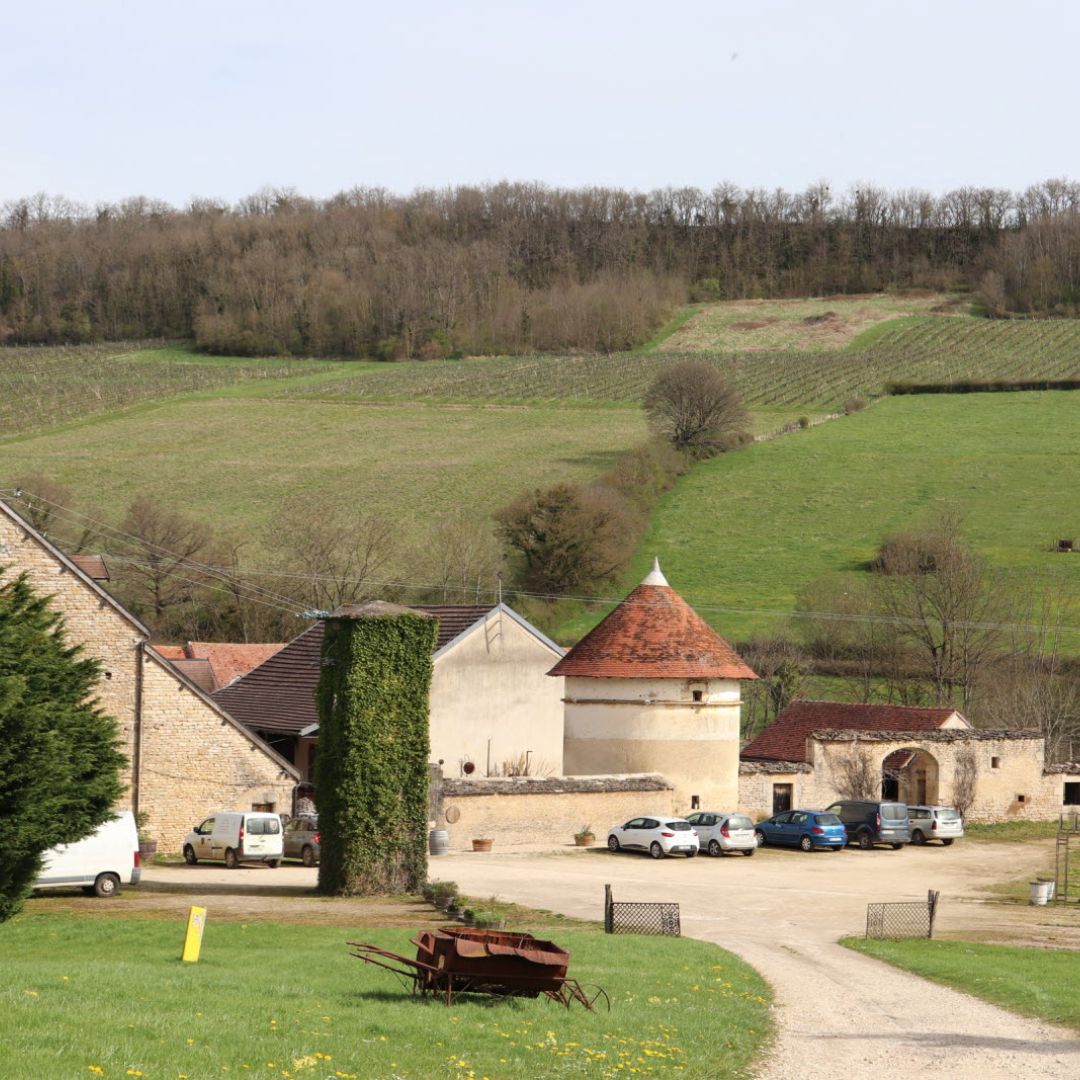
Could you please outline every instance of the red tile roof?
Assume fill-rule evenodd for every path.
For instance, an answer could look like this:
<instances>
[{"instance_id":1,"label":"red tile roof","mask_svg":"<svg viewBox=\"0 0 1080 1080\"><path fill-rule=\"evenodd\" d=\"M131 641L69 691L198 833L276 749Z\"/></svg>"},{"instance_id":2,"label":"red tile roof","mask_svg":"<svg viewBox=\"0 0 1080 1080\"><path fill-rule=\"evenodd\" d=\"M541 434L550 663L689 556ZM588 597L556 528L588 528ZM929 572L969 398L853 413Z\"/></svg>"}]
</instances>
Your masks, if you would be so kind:
<instances>
[{"instance_id":1,"label":"red tile roof","mask_svg":"<svg viewBox=\"0 0 1080 1080\"><path fill-rule=\"evenodd\" d=\"M102 556L98 555L77 555L69 555L70 560L84 573L92 579L99 582L111 580L110 574Z\"/></svg>"},{"instance_id":2,"label":"red tile roof","mask_svg":"<svg viewBox=\"0 0 1080 1080\"><path fill-rule=\"evenodd\" d=\"M801 762L806 760L806 741L811 732L826 730L917 732L940 729L958 711L947 707L926 708L883 704L867 704L820 701L795 701L785 708L773 723L741 750L741 758Z\"/></svg>"},{"instance_id":3,"label":"red tile roof","mask_svg":"<svg viewBox=\"0 0 1080 1080\"><path fill-rule=\"evenodd\" d=\"M173 645L155 644L151 647L163 658L170 661L183 660L188 658L185 646L181 645Z\"/></svg>"},{"instance_id":4,"label":"red tile roof","mask_svg":"<svg viewBox=\"0 0 1080 1080\"><path fill-rule=\"evenodd\" d=\"M249 728L261 731L294 734L319 721L314 695L319 681L324 623L320 621L305 631L261 665L214 694L214 700L231 715ZM413 609L437 616L439 620L436 652L489 613L493 608L489 605L417 606Z\"/></svg>"},{"instance_id":5,"label":"red tile roof","mask_svg":"<svg viewBox=\"0 0 1080 1080\"><path fill-rule=\"evenodd\" d=\"M187 646L187 656L191 659L203 659L208 661L213 670L217 685L215 689L227 686L237 678L248 673L285 647L284 643L223 643L189 642Z\"/></svg>"},{"instance_id":6,"label":"red tile roof","mask_svg":"<svg viewBox=\"0 0 1080 1080\"><path fill-rule=\"evenodd\" d=\"M202 659L183 658L169 660L172 666L207 694L212 694L217 688L217 684L214 671L208 660Z\"/></svg>"},{"instance_id":7,"label":"red tile roof","mask_svg":"<svg viewBox=\"0 0 1080 1080\"><path fill-rule=\"evenodd\" d=\"M756 675L741 659L732 647L722 638L668 585L642 583L596 627L572 648L548 674L555 676L620 678L757 679Z\"/></svg>"}]
</instances>

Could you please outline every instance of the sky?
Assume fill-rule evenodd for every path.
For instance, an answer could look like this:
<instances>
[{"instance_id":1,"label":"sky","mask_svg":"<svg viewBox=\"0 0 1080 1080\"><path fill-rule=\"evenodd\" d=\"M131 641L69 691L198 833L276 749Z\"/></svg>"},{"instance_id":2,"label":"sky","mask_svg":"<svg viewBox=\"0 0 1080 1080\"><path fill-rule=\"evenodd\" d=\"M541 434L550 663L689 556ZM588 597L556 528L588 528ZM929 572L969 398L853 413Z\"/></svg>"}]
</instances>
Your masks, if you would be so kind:
<instances>
[{"instance_id":1,"label":"sky","mask_svg":"<svg viewBox=\"0 0 1080 1080\"><path fill-rule=\"evenodd\" d=\"M40 0L7 8L0 31L0 57L8 99L0 151L0 202L42 191L91 204L144 194L182 207L193 196L235 201L268 185L320 198L354 186L382 186L394 191L503 180L542 181L555 186L606 185L642 190L672 185L710 188L720 182L796 190L825 179L838 191L862 183L942 192L964 184L1020 189L1048 177L1080 178L1080 140L1076 139L1075 47L1080 37L1080 5L1066 2L807 0L644 2L637 0L457 0L453 3L238 0Z\"/></svg>"}]
</instances>

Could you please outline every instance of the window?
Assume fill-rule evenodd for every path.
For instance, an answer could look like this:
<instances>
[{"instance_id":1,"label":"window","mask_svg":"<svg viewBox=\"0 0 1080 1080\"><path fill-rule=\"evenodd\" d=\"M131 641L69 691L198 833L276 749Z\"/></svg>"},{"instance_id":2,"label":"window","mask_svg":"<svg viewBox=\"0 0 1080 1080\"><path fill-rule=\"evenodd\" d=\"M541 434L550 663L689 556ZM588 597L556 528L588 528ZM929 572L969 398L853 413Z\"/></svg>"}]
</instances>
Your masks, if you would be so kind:
<instances>
[{"instance_id":1,"label":"window","mask_svg":"<svg viewBox=\"0 0 1080 1080\"><path fill-rule=\"evenodd\" d=\"M697 703L703 702L703 691L699 690L692 690L692 700Z\"/></svg>"},{"instance_id":2,"label":"window","mask_svg":"<svg viewBox=\"0 0 1080 1080\"><path fill-rule=\"evenodd\" d=\"M1017 803L1021 803L1021 804L1026 802L1026 795L1022 794L1017 794L1016 799Z\"/></svg>"},{"instance_id":3,"label":"window","mask_svg":"<svg viewBox=\"0 0 1080 1080\"><path fill-rule=\"evenodd\" d=\"M1067 782L1064 784L1063 805L1075 805L1080 804L1080 782Z\"/></svg>"},{"instance_id":4,"label":"window","mask_svg":"<svg viewBox=\"0 0 1080 1080\"><path fill-rule=\"evenodd\" d=\"M700 809L700 795L692 795L691 800L691 809L695 810Z\"/></svg>"},{"instance_id":5,"label":"window","mask_svg":"<svg viewBox=\"0 0 1080 1080\"><path fill-rule=\"evenodd\" d=\"M998 756L991 756L991 769L999 769L1001 766L1001 758Z\"/></svg>"},{"instance_id":6,"label":"window","mask_svg":"<svg viewBox=\"0 0 1080 1080\"><path fill-rule=\"evenodd\" d=\"M789 783L775 783L773 786L773 812L774 814L790 810L793 802L793 785Z\"/></svg>"}]
</instances>

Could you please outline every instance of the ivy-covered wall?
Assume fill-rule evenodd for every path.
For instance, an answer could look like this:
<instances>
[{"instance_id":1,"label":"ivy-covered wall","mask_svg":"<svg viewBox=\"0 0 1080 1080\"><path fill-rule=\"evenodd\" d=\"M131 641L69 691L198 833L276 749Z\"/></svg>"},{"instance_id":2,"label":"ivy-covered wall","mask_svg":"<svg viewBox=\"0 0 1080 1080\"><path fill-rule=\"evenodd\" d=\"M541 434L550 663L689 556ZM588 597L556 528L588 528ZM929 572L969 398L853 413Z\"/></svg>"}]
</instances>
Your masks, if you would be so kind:
<instances>
[{"instance_id":1,"label":"ivy-covered wall","mask_svg":"<svg viewBox=\"0 0 1080 1080\"><path fill-rule=\"evenodd\" d=\"M416 890L427 876L426 838L428 817L429 695L438 621L428 615L386 603L377 602L338 609L326 622L318 696L320 743L316 769L321 839L319 891L336 895L392 894Z\"/></svg>"}]
</instances>

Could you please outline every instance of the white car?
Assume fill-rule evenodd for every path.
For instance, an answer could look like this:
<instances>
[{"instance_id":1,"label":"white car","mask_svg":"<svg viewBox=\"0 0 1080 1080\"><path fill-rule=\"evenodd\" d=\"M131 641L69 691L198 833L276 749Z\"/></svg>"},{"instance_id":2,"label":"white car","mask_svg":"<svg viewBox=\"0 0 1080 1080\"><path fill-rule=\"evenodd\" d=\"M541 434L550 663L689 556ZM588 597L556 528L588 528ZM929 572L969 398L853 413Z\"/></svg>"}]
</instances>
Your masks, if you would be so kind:
<instances>
[{"instance_id":1,"label":"white car","mask_svg":"<svg viewBox=\"0 0 1080 1080\"><path fill-rule=\"evenodd\" d=\"M688 815L687 819L698 834L700 846L712 856L719 856L732 852L739 852L745 856L752 856L758 847L753 821L744 814L701 811Z\"/></svg>"},{"instance_id":2,"label":"white car","mask_svg":"<svg viewBox=\"0 0 1080 1080\"><path fill-rule=\"evenodd\" d=\"M647 851L655 860L677 852L692 858L698 854L699 839L692 825L685 819L669 815L658 814L638 817L610 830L607 839L607 848L614 853L624 849Z\"/></svg>"},{"instance_id":3,"label":"white car","mask_svg":"<svg viewBox=\"0 0 1080 1080\"><path fill-rule=\"evenodd\" d=\"M916 845L924 844L933 840L940 840L944 846L950 846L955 840L964 837L963 820L961 814L953 807L934 805L908 805L908 811L911 833L911 843Z\"/></svg>"},{"instance_id":4,"label":"white car","mask_svg":"<svg viewBox=\"0 0 1080 1080\"><path fill-rule=\"evenodd\" d=\"M77 842L51 849L44 854L41 871L33 887L37 889L81 887L85 893L102 897L113 897L119 893L122 884L138 884L141 874L140 855L136 824L132 811L124 809L89 836Z\"/></svg>"},{"instance_id":5,"label":"white car","mask_svg":"<svg viewBox=\"0 0 1080 1080\"><path fill-rule=\"evenodd\" d=\"M279 816L272 812L220 812L205 820L185 837L182 851L186 862L190 865L203 861L224 861L227 867L234 868L245 862L263 862L272 868L278 867L283 856L282 826Z\"/></svg>"}]
</instances>

